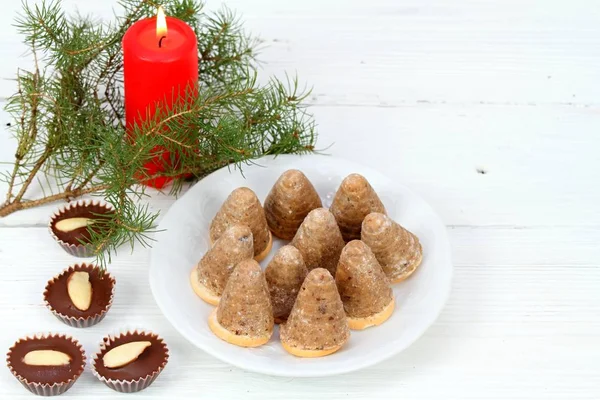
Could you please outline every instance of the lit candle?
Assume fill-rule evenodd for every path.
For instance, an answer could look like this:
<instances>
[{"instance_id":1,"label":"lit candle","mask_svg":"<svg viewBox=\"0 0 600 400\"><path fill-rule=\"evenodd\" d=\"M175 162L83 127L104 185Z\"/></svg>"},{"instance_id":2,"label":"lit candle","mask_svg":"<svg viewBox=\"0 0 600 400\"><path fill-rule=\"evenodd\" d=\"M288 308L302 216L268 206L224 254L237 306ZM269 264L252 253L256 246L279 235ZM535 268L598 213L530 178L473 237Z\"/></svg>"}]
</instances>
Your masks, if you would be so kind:
<instances>
[{"instance_id":1,"label":"lit candle","mask_svg":"<svg viewBox=\"0 0 600 400\"><path fill-rule=\"evenodd\" d=\"M166 17L160 6L156 17L141 20L133 24L126 32L123 39L125 103L126 125L129 134L136 125L154 116L157 103L170 108L175 102L190 95L190 88L196 88L198 84L198 60L197 39L193 30L184 22L176 18ZM154 149L158 154L153 161L145 165L146 173L151 176L163 172L171 157L167 152ZM143 183L160 189L171 180L162 176Z\"/></svg>"}]
</instances>

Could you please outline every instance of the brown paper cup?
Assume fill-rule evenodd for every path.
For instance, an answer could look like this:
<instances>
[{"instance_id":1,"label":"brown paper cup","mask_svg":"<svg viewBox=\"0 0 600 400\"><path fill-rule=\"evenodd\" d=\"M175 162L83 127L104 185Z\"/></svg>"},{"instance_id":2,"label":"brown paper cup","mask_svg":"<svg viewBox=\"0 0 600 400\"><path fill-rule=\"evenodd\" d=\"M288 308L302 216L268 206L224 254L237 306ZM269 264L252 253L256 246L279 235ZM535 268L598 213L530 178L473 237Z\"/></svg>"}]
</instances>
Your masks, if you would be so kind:
<instances>
[{"instance_id":1,"label":"brown paper cup","mask_svg":"<svg viewBox=\"0 0 600 400\"><path fill-rule=\"evenodd\" d=\"M24 387L34 394L42 396L54 396L62 394L72 387L83 372L86 364L86 359L84 350L78 341L69 336L62 334L37 334L39 335L30 336L20 339L10 348L7 354L7 365L12 374L15 376ZM82 361L79 367L69 379L52 383L42 383L28 380L19 374L19 373L14 367L11 356L16 347L23 342L48 338L61 338L73 344L81 353Z\"/></svg>"},{"instance_id":2,"label":"brown paper cup","mask_svg":"<svg viewBox=\"0 0 600 400\"><path fill-rule=\"evenodd\" d=\"M94 249L90 244L72 243L68 243L60 239L57 235L55 229L55 223L62 219L78 216L82 207L88 208L91 212L101 214L114 211L112 207L106 203L96 200L78 200L80 201L70 203L56 211L51 218L48 226L51 235L62 248L68 253L76 257L80 257L85 258L94 256Z\"/></svg>"},{"instance_id":3,"label":"brown paper cup","mask_svg":"<svg viewBox=\"0 0 600 400\"><path fill-rule=\"evenodd\" d=\"M43 294L45 306L60 320L67 325L77 328L84 328L93 326L102 321L111 307L114 299L115 288L116 280L107 271L103 271L104 277L109 280L111 287L111 294L105 307L100 311L92 315L85 317L76 317L66 315L57 311L48 300L48 295L49 289L54 283L65 275L69 275L75 271L86 271L90 272L95 270L99 270L99 266L84 263L80 264L76 264L67 268L63 272L49 280Z\"/></svg>"},{"instance_id":4,"label":"brown paper cup","mask_svg":"<svg viewBox=\"0 0 600 400\"><path fill-rule=\"evenodd\" d=\"M163 339L157 335L149 332L135 330L122 333L116 336L109 336L104 338L99 350L92 358L92 372L102 382L115 391L126 393L131 393L140 391L151 385L160 374L167 364L169 357L169 351ZM131 341L144 340L148 340L159 346L160 350L163 354L163 360L156 365L153 371L136 379L128 380L112 379L99 370L99 365L103 362L102 357L116 344L122 344L127 342L130 337Z\"/></svg>"}]
</instances>

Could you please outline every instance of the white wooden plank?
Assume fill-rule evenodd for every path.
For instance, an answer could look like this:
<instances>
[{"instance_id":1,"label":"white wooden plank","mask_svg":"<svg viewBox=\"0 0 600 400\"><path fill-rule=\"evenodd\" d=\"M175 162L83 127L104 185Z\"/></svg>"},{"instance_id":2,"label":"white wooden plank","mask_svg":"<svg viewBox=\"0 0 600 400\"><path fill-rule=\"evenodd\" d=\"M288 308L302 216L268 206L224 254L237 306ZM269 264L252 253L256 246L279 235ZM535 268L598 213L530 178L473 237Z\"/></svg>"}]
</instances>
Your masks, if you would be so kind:
<instances>
[{"instance_id":1,"label":"white wooden plank","mask_svg":"<svg viewBox=\"0 0 600 400\"><path fill-rule=\"evenodd\" d=\"M595 182L600 182L600 157L596 154L600 144L600 115L596 109L558 106L530 107L481 105L477 106L422 105L392 108L378 107L313 107L320 133L319 147L324 148L332 144L327 153L365 163L387 174L424 197L449 225L558 226L600 226L600 188ZM0 226L25 224L34 225L45 224L57 204L39 209L21 212L0 220ZM154 210L166 210L173 200L169 196L156 195L149 199ZM15 143L8 143L0 148L0 161L12 159ZM34 189L29 195L36 196L40 193ZM5 187L0 184L2 195Z\"/></svg>"},{"instance_id":2,"label":"white wooden plank","mask_svg":"<svg viewBox=\"0 0 600 400\"><path fill-rule=\"evenodd\" d=\"M480 102L498 104L568 104L587 105L598 104L597 95L600 87L600 12L595 1L581 0L567 2L525 1L512 0L499 2L471 0L457 2L408 0L401 3L379 0L369 2L338 0L324 3L317 0L290 3L271 0L251 2L237 0L226 2L230 7L239 10L244 16L248 30L261 35L267 46L262 53L265 75L297 72L304 81L315 88L312 101L321 104L409 105L422 102L476 104ZM17 67L30 67L29 59L21 57L24 51L14 28L9 26L20 7L19 1L4 3L0 23L4 27L0 42L0 50L4 61L0 67L0 97L13 93L14 85L8 79L13 77ZM69 10L77 8L83 13L97 17L110 17L116 1L88 2L70 0L64 2ZM219 2L210 2L208 8L219 8Z\"/></svg>"},{"instance_id":3,"label":"white wooden plank","mask_svg":"<svg viewBox=\"0 0 600 400\"><path fill-rule=\"evenodd\" d=\"M160 398L164 396L222 398L273 398L283 396L290 399L347 397L351 399L392 398L398 393L410 399L437 399L442 392L447 399L564 399L569 398L592 399L600 393L599 372L600 300L597 289L600 284L599 249L592 244L600 242L600 229L574 228L499 229L495 228L456 228L448 230L453 244L456 269L451 297L437 323L411 348L386 362L361 372L323 379L282 379L247 373L224 364L192 347L172 329L156 307L147 284L148 251L140 249L131 256L124 251L109 269L117 278L117 292L114 305L106 319L95 327L83 330L69 328L54 318L42 305L41 293L47 280L75 260L58 248L43 228L0 228L0 264L3 268L3 278L0 282L0 314L7 329L0 330L0 348L8 348L18 336L43 330L66 332L80 339L90 356L96 350L103 335L128 327L143 327L157 331L165 337L171 349L171 362L161 378L144 394L144 398ZM87 371L69 394L97 398L119 398L102 385ZM11 399L26 393L6 370L0 377L0 393Z\"/></svg>"},{"instance_id":4,"label":"white wooden plank","mask_svg":"<svg viewBox=\"0 0 600 400\"><path fill-rule=\"evenodd\" d=\"M450 299L440 318L421 340L400 355L365 371L326 379L284 379L267 377L238 370L192 348L174 331L157 309L147 285L148 249L122 250L111 267L119 287L114 307L103 324L86 330L70 329L56 320L40 303L45 281L75 260L55 245L44 227L56 204L0 219L0 319L0 348L6 349L21 335L47 329L76 335L91 356L103 335L125 327L143 326L163 334L172 349L171 362L161 378L139 398L313 398L516 399L600 399L600 296L600 197L599 118L600 60L600 8L595 0L552 2L537 0L464 0L457 2L434 0L317 1L233 0L226 4L242 12L248 28L265 38L263 78L272 73L295 72L315 87L311 100L321 133L320 147L335 143L329 153L363 162L389 174L424 197L448 224L456 270ZM20 2L4 2L0 22L4 32L0 37L0 99L11 93L15 68L30 66L11 24ZM106 399L125 398L100 384L88 370L66 397ZM0 398L23 399L31 397L5 369L0 374ZM100 17L108 15L115 1L93 2L66 0L67 7ZM11 160L15 145L0 130L0 162ZM154 194L150 204L154 210L167 210L174 199ZM0 128L8 121L0 112ZM6 187L0 185L0 202Z\"/></svg>"}]
</instances>

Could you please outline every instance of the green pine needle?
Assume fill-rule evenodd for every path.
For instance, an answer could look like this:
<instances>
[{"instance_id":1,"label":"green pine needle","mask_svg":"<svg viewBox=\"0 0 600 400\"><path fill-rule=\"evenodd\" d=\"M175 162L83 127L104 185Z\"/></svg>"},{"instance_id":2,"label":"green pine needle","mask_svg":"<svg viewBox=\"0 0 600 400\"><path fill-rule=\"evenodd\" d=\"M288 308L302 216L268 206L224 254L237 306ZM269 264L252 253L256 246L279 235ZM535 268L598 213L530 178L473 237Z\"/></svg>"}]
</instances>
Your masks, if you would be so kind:
<instances>
[{"instance_id":1,"label":"green pine needle","mask_svg":"<svg viewBox=\"0 0 600 400\"><path fill-rule=\"evenodd\" d=\"M119 0L120 9L113 21L99 21L91 17L65 14L59 0L32 5L25 3L15 23L35 61L32 71L18 70L17 91L7 102L6 109L14 119L11 130L18 143L14 162L0 177L8 186L6 201L0 205L0 216L53 201L64 200L91 193L103 198L117 210L109 221L90 233L99 264L105 268L118 248L124 244L149 246L157 215L139 200L146 195L144 186L138 184L140 178L150 178L142 167L154 157L153 149L160 148L179 155L178 161L172 156L171 164L164 175L175 178L169 194L176 195L184 187L180 176L185 173L200 178L221 167L231 165L240 168L253 159L269 154L313 152L316 140L315 121L303 104L309 91L299 85L297 78L272 79L262 86L257 80L256 55L260 41L245 32L238 17L227 8L211 13L204 12L199 0L166 0L162 2L167 14L183 20L192 26L198 37L200 94L182 101L167 109L158 104L156 116L135 129L135 141L125 139L123 85L121 40L128 28L138 20L155 15L158 4L150 0ZM24 195L34 180L43 187L43 197L28 200Z\"/></svg>"}]
</instances>

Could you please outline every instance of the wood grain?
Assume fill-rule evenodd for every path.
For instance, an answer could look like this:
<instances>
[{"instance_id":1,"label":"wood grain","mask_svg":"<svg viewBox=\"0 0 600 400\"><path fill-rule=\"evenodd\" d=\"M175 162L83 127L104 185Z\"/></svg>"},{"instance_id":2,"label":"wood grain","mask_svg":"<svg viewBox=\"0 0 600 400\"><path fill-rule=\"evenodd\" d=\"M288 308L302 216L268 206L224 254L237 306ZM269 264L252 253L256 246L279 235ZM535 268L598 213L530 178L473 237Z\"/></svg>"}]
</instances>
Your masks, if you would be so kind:
<instances>
[{"instance_id":1,"label":"wood grain","mask_svg":"<svg viewBox=\"0 0 600 400\"><path fill-rule=\"evenodd\" d=\"M413 399L439 398L440 393L452 399L552 398L594 398L600 387L595 379L600 371L597 361L600 356L597 339L600 334L600 302L594 300L600 283L600 267L589 262L599 258L600 229L564 228L497 229L467 227L448 229L453 245L456 270L452 293L444 311L435 325L413 346L399 356L362 372L324 379L288 379L267 377L241 371L228 366L197 350L177 334L160 314L145 283L147 279L148 250L121 254L110 269L117 279L117 294L114 305L102 324L83 330L68 328L42 306L41 293L47 280L74 261L54 243L43 228L0 228L0 262L4 272L0 287L0 310L4 326L12 327L0 333L0 347L7 348L20 336L43 329L76 335L91 355L104 335L128 327L145 327L163 335L171 348L172 360L164 374L147 393L150 399L173 394L194 397L199 390L202 396L232 398L242 395L252 398L283 396L298 400L313 395L319 398L336 398L340 396L358 399L376 396L393 399L395 393L410 393ZM88 373L69 393L99 397L110 393ZM24 392L6 370L0 377L0 387L7 388L11 398ZM566 237L571 238L568 252L560 247ZM23 238L28 240L28 254L24 254Z\"/></svg>"},{"instance_id":2,"label":"wood grain","mask_svg":"<svg viewBox=\"0 0 600 400\"><path fill-rule=\"evenodd\" d=\"M228 6L243 14L248 30L260 35L265 45L262 55L264 78L271 74L298 73L303 80L315 88L313 100L317 104L376 105L385 106L428 103L493 104L532 104L597 105L600 73L600 9L593 0L579 0L551 3L541 0L505 0L500 2L473 0L450 2L439 0L407 0L400 3L389 0L365 1L351 0L279 2L273 0L247 1L226 1ZM0 39L4 62L0 66L0 96L8 96L14 90L14 83L6 79L13 77L17 67L27 68L30 64L15 28L11 26L16 12L20 11L20 1L6 3L0 16L0 24L7 29ZM110 18L113 9L118 10L117 1L87 2L67 0L66 5L97 18ZM209 2L209 8L218 8L219 2Z\"/></svg>"},{"instance_id":3,"label":"wood grain","mask_svg":"<svg viewBox=\"0 0 600 400\"><path fill-rule=\"evenodd\" d=\"M190 346L169 324L155 305L147 283L149 250L124 248L110 267L118 282L114 306L102 324L83 331L59 323L42 304L41 293L47 280L75 261L54 243L44 227L57 204L0 218L0 318L0 348L7 349L19 336L38 331L66 332L79 338L91 356L104 335L130 327L145 327L163 335L171 348L172 360L163 374L140 398L304 399L310 397L328 399L585 399L600 399L600 156L600 9L596 1L489 0L321 1L231 0L227 5L243 13L247 28L264 38L262 78L294 71L314 89L310 101L319 125L321 147L336 156L357 160L385 172L426 199L447 223L456 267L450 300L435 325L413 347L381 364L357 373L323 379L282 379L253 374L229 366ZM14 28L9 26L21 4L8 1L0 14L1 27L0 100L12 94L16 69L30 64ZM87 371L65 397L104 399L128 398L110 391ZM91 2L67 0L63 3L99 18L109 16L117 1ZM0 398L14 399L31 397L5 369L0 369ZM15 145L4 127L9 118L0 111L0 161L12 161ZM148 202L154 211L166 211L174 199L154 192ZM33 188L28 196L40 195L40 188Z\"/></svg>"},{"instance_id":4,"label":"wood grain","mask_svg":"<svg viewBox=\"0 0 600 400\"><path fill-rule=\"evenodd\" d=\"M524 107L518 106L481 106L418 105L398 108L364 107L313 107L319 126L319 147L333 146L325 152L358 161L379 169L425 198L448 225L518 226L600 226L600 187L590 182L600 182L600 171L597 152L600 144L600 113L590 108L555 106ZM32 225L47 224L48 216L58 205L50 205L34 211L15 214L0 220L0 226L27 224ZM172 202L172 198L155 193L149 201L154 210L165 210ZM14 151L15 142L7 142L0 150L0 159L10 160ZM29 197L41 196L41 190L34 188L28 192Z\"/></svg>"}]
</instances>

